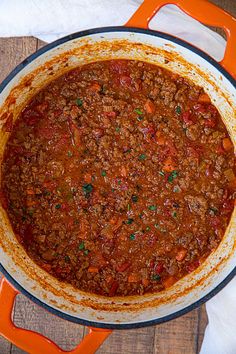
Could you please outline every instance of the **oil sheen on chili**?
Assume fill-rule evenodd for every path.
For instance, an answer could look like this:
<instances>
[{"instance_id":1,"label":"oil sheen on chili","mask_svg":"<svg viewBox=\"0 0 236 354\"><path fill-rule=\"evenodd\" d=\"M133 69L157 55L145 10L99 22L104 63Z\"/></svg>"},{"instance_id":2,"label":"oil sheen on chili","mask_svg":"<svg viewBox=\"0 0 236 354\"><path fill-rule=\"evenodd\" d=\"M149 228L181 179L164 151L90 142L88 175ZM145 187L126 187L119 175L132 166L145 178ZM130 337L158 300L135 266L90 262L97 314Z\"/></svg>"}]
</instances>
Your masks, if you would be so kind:
<instances>
[{"instance_id":1,"label":"oil sheen on chili","mask_svg":"<svg viewBox=\"0 0 236 354\"><path fill-rule=\"evenodd\" d=\"M11 132L6 148L3 165L2 191L5 206L16 236L31 258L42 268L60 280L65 281L84 291L108 296L123 295L134 295L159 291L169 287L181 278L196 269L219 244L227 227L234 205L233 197L236 183L233 145L217 110L203 89L181 77L157 66L137 61L115 60L93 63L70 71L52 82L38 93L21 113Z\"/></svg>"}]
</instances>

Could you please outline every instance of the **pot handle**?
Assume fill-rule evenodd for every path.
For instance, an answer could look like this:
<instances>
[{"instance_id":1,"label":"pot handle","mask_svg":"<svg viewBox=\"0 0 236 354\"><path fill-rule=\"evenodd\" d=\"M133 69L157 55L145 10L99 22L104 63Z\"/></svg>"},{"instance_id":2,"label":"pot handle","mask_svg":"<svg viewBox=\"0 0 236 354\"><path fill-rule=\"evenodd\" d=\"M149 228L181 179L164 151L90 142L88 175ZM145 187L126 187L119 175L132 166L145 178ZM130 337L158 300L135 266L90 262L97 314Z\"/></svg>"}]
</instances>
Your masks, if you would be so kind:
<instances>
[{"instance_id":1,"label":"pot handle","mask_svg":"<svg viewBox=\"0 0 236 354\"><path fill-rule=\"evenodd\" d=\"M233 16L217 6L205 0L192 1L190 0L144 0L138 9L125 25L128 27L138 27L147 29L150 21L160 8L168 4L176 5L187 14L199 21L210 26L220 27L225 30L227 37L227 44L223 60L219 63L236 79L236 66L235 62L236 58L236 20Z\"/></svg>"},{"instance_id":2,"label":"pot handle","mask_svg":"<svg viewBox=\"0 0 236 354\"><path fill-rule=\"evenodd\" d=\"M17 293L19 292L3 277L0 284L0 334L18 347L30 354L57 354L61 353L76 354L94 354L96 351L112 331L110 330L93 328L89 328L89 332L78 346L71 351L65 351L58 347L53 341L42 335L33 331L20 328L14 325L12 321L12 311Z\"/></svg>"}]
</instances>

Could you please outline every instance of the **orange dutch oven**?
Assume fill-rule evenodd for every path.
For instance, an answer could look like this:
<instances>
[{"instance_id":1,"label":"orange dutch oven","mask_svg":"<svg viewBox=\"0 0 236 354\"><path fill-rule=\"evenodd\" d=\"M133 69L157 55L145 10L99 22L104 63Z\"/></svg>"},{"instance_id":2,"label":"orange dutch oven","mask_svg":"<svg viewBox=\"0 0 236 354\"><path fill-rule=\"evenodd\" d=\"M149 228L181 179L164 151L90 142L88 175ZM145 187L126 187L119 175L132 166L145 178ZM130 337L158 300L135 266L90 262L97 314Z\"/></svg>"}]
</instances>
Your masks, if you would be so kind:
<instances>
[{"instance_id":1,"label":"orange dutch oven","mask_svg":"<svg viewBox=\"0 0 236 354\"><path fill-rule=\"evenodd\" d=\"M1 161L9 134L2 129L7 120L16 120L21 110L36 92L48 82L69 70L75 67L99 60L120 59L135 59L158 65L186 77L204 88L219 111L222 117L234 144L236 143L236 19L229 14L205 0L192 1L186 0L145 0L136 12L124 27L109 27L93 29L72 34L47 45L23 61L0 85L0 155ZM16 327L12 321L11 316L15 298L19 291L49 311L67 320L89 326L90 332L77 347L68 353L92 354L110 334L112 329L126 329L154 325L170 320L182 315L207 301L225 286L236 273L236 211L234 210L230 222L220 245L194 272L181 279L171 287L160 293L126 297L106 297L82 292L66 283L60 282L35 264L28 256L16 239L4 208L0 204L0 257L1 263L0 270L4 275L0 289L0 334L26 352L37 354L56 354L65 352L49 339L37 333ZM189 15L208 25L224 28L227 35L227 45L223 60L219 63L200 50L181 40L170 35L148 29L148 23L161 7L167 3L175 4Z\"/></svg>"}]
</instances>

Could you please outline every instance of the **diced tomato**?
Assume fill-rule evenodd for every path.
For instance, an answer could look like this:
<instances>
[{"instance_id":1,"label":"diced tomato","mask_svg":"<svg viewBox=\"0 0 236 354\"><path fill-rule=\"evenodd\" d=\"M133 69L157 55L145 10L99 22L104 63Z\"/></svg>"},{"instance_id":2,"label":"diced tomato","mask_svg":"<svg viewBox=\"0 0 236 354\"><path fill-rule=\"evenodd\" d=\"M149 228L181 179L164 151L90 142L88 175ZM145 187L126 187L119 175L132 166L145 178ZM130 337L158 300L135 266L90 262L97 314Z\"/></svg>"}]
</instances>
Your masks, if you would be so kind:
<instances>
[{"instance_id":1,"label":"diced tomato","mask_svg":"<svg viewBox=\"0 0 236 354\"><path fill-rule=\"evenodd\" d=\"M151 260L149 264L150 268L154 268L155 264L155 261L153 260Z\"/></svg>"},{"instance_id":2,"label":"diced tomato","mask_svg":"<svg viewBox=\"0 0 236 354\"><path fill-rule=\"evenodd\" d=\"M85 173L84 177L84 181L87 183L91 183L92 181L92 175L89 173Z\"/></svg>"},{"instance_id":3,"label":"diced tomato","mask_svg":"<svg viewBox=\"0 0 236 354\"><path fill-rule=\"evenodd\" d=\"M180 262L186 257L187 251L186 249L183 249L179 250L176 256L176 260Z\"/></svg>"},{"instance_id":4,"label":"diced tomato","mask_svg":"<svg viewBox=\"0 0 236 354\"><path fill-rule=\"evenodd\" d=\"M90 85L90 90L95 92L99 92L101 89L101 85L97 82L95 82Z\"/></svg>"},{"instance_id":5,"label":"diced tomato","mask_svg":"<svg viewBox=\"0 0 236 354\"><path fill-rule=\"evenodd\" d=\"M168 288L173 285L176 281L176 280L173 276L169 276L171 277L166 278L163 282L164 287L167 288Z\"/></svg>"},{"instance_id":6,"label":"diced tomato","mask_svg":"<svg viewBox=\"0 0 236 354\"><path fill-rule=\"evenodd\" d=\"M196 112L201 113L205 113L206 111L206 109L204 105L200 103L198 103L193 106L193 107Z\"/></svg>"},{"instance_id":7,"label":"diced tomato","mask_svg":"<svg viewBox=\"0 0 236 354\"><path fill-rule=\"evenodd\" d=\"M117 281L113 281L113 282L110 289L109 294L109 296L114 296L116 293L119 286L118 282Z\"/></svg>"},{"instance_id":8,"label":"diced tomato","mask_svg":"<svg viewBox=\"0 0 236 354\"><path fill-rule=\"evenodd\" d=\"M194 116L192 115L191 111L185 111L187 112L183 112L182 117L183 120L186 125L190 125L195 124L196 120Z\"/></svg>"},{"instance_id":9,"label":"diced tomato","mask_svg":"<svg viewBox=\"0 0 236 354\"><path fill-rule=\"evenodd\" d=\"M174 156L176 156L178 154L177 151L177 150L175 146L173 141L169 139L166 144L168 148L168 151L169 155Z\"/></svg>"},{"instance_id":10,"label":"diced tomato","mask_svg":"<svg viewBox=\"0 0 236 354\"><path fill-rule=\"evenodd\" d=\"M59 266L57 266L57 268L55 270L56 275L60 278L63 279L67 278L68 276L71 271L71 267L68 265L63 265L63 267Z\"/></svg>"},{"instance_id":11,"label":"diced tomato","mask_svg":"<svg viewBox=\"0 0 236 354\"><path fill-rule=\"evenodd\" d=\"M55 190L55 189L57 185L56 181L47 181L43 182L43 188L44 186L47 190L51 191Z\"/></svg>"},{"instance_id":12,"label":"diced tomato","mask_svg":"<svg viewBox=\"0 0 236 354\"><path fill-rule=\"evenodd\" d=\"M131 84L132 80L130 76L125 75L121 75L119 79L121 86L125 87L129 86L127 87L131 86Z\"/></svg>"},{"instance_id":13,"label":"diced tomato","mask_svg":"<svg viewBox=\"0 0 236 354\"><path fill-rule=\"evenodd\" d=\"M222 143L224 150L229 151L233 148L233 145L230 139L228 138L224 138L223 140L222 138Z\"/></svg>"},{"instance_id":14,"label":"diced tomato","mask_svg":"<svg viewBox=\"0 0 236 354\"><path fill-rule=\"evenodd\" d=\"M112 226L112 230L115 232L116 231L122 226L123 222L123 217L121 216L115 216L109 220L109 222Z\"/></svg>"},{"instance_id":15,"label":"diced tomato","mask_svg":"<svg viewBox=\"0 0 236 354\"><path fill-rule=\"evenodd\" d=\"M111 118L115 118L117 115L118 114L114 111L109 111L111 112L103 112L103 114L107 117Z\"/></svg>"},{"instance_id":16,"label":"diced tomato","mask_svg":"<svg viewBox=\"0 0 236 354\"><path fill-rule=\"evenodd\" d=\"M122 264L117 266L116 269L118 272L123 272L131 266L131 263L127 261L123 263Z\"/></svg>"},{"instance_id":17,"label":"diced tomato","mask_svg":"<svg viewBox=\"0 0 236 354\"><path fill-rule=\"evenodd\" d=\"M98 268L93 266L89 266L88 271L90 273L98 273L99 271L99 269Z\"/></svg>"},{"instance_id":18,"label":"diced tomato","mask_svg":"<svg viewBox=\"0 0 236 354\"><path fill-rule=\"evenodd\" d=\"M212 128L216 126L217 122L213 117L212 118L204 119L204 125L207 127Z\"/></svg>"},{"instance_id":19,"label":"diced tomato","mask_svg":"<svg viewBox=\"0 0 236 354\"><path fill-rule=\"evenodd\" d=\"M211 102L210 97L205 93L201 93L203 94L200 94L198 98L198 102L205 103L209 103Z\"/></svg>"},{"instance_id":20,"label":"diced tomato","mask_svg":"<svg viewBox=\"0 0 236 354\"><path fill-rule=\"evenodd\" d=\"M165 145L166 139L163 134L162 135L160 131L157 131L155 135L155 141L156 141L158 145L162 146Z\"/></svg>"},{"instance_id":21,"label":"diced tomato","mask_svg":"<svg viewBox=\"0 0 236 354\"><path fill-rule=\"evenodd\" d=\"M209 106L208 104L207 110L211 112L212 113L214 117L218 114L218 112L215 106L211 104Z\"/></svg>"},{"instance_id":22,"label":"diced tomato","mask_svg":"<svg viewBox=\"0 0 236 354\"><path fill-rule=\"evenodd\" d=\"M119 74L121 74L129 72L128 68L127 63L126 61L118 60L114 60L116 61L111 61L110 64L111 69L115 72Z\"/></svg>"},{"instance_id":23,"label":"diced tomato","mask_svg":"<svg viewBox=\"0 0 236 354\"><path fill-rule=\"evenodd\" d=\"M123 177L127 177L127 170L125 166L122 166L120 169L121 176Z\"/></svg>"},{"instance_id":24,"label":"diced tomato","mask_svg":"<svg viewBox=\"0 0 236 354\"><path fill-rule=\"evenodd\" d=\"M42 264L41 265L41 266L45 271L50 272L50 271L52 267L50 264L44 263Z\"/></svg>"},{"instance_id":25,"label":"diced tomato","mask_svg":"<svg viewBox=\"0 0 236 354\"><path fill-rule=\"evenodd\" d=\"M236 178L234 179L228 183L229 188L234 189L236 189Z\"/></svg>"},{"instance_id":26,"label":"diced tomato","mask_svg":"<svg viewBox=\"0 0 236 354\"><path fill-rule=\"evenodd\" d=\"M150 114L155 112L155 106L153 102L149 99L148 99L144 105L144 110L145 108L146 112Z\"/></svg>"},{"instance_id":27,"label":"diced tomato","mask_svg":"<svg viewBox=\"0 0 236 354\"><path fill-rule=\"evenodd\" d=\"M137 274L131 273L128 277L128 282L131 283L135 283L139 281L139 276Z\"/></svg>"},{"instance_id":28,"label":"diced tomato","mask_svg":"<svg viewBox=\"0 0 236 354\"><path fill-rule=\"evenodd\" d=\"M231 211L232 213L232 211L234 207L234 200L229 199L225 200L225 201L222 206L222 210L221 213L224 214L229 214Z\"/></svg>"},{"instance_id":29,"label":"diced tomato","mask_svg":"<svg viewBox=\"0 0 236 354\"><path fill-rule=\"evenodd\" d=\"M70 211L70 207L68 203L66 202L65 202L61 204L61 208L66 211Z\"/></svg>"},{"instance_id":30,"label":"diced tomato","mask_svg":"<svg viewBox=\"0 0 236 354\"><path fill-rule=\"evenodd\" d=\"M165 172L171 172L175 170L176 170L177 166L176 162L174 161L172 157L168 157L164 162L162 169Z\"/></svg>"},{"instance_id":31,"label":"diced tomato","mask_svg":"<svg viewBox=\"0 0 236 354\"><path fill-rule=\"evenodd\" d=\"M164 266L162 262L159 262L155 264L154 268L154 272L157 274L159 274L163 272L164 268Z\"/></svg>"},{"instance_id":32,"label":"diced tomato","mask_svg":"<svg viewBox=\"0 0 236 354\"><path fill-rule=\"evenodd\" d=\"M142 278L142 283L144 287L147 287L149 285L150 281L148 279L144 278L143 280Z\"/></svg>"},{"instance_id":33,"label":"diced tomato","mask_svg":"<svg viewBox=\"0 0 236 354\"><path fill-rule=\"evenodd\" d=\"M193 262L187 265L186 264L186 269L188 273L190 273L194 271L200 264L199 260L197 260Z\"/></svg>"},{"instance_id":34,"label":"diced tomato","mask_svg":"<svg viewBox=\"0 0 236 354\"><path fill-rule=\"evenodd\" d=\"M216 151L218 155L222 155L225 154L225 150L223 148L222 144L219 144L217 148L216 147Z\"/></svg>"}]
</instances>

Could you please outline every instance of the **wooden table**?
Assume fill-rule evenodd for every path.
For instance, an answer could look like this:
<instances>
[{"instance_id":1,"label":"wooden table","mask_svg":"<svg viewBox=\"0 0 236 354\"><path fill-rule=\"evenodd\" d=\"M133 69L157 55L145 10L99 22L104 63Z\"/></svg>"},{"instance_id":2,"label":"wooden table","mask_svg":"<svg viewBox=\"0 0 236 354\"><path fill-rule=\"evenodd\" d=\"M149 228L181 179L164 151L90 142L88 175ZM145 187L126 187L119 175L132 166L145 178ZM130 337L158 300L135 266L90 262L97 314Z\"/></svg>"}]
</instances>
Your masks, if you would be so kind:
<instances>
[{"instance_id":1,"label":"wooden table","mask_svg":"<svg viewBox=\"0 0 236 354\"><path fill-rule=\"evenodd\" d=\"M207 321L205 307L203 306L173 321L155 327L151 327L135 330L115 331L97 352L101 354L188 354L195 354L199 353L205 328ZM18 326L35 330L48 336L57 343L64 349L70 350L82 339L87 330L82 326L68 322L48 313L43 309L33 303L24 296L20 294L17 298L14 314L14 321ZM19 62L45 44L33 37L20 37L18 38L0 38L0 82ZM0 337L0 354L19 354L24 352ZM236 16L236 0L213 0L211 1L222 7Z\"/></svg>"}]
</instances>

